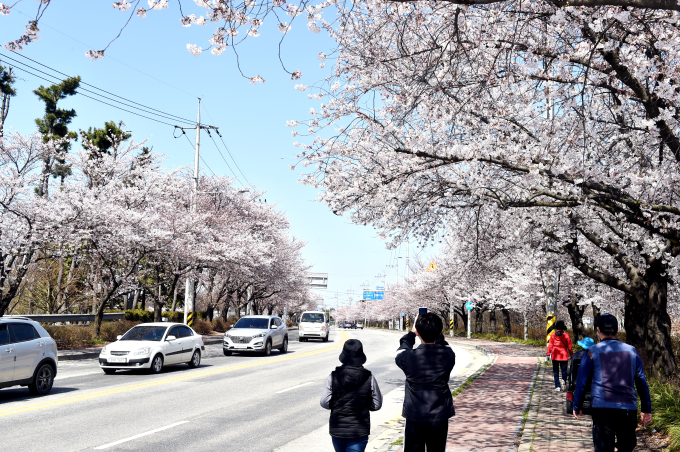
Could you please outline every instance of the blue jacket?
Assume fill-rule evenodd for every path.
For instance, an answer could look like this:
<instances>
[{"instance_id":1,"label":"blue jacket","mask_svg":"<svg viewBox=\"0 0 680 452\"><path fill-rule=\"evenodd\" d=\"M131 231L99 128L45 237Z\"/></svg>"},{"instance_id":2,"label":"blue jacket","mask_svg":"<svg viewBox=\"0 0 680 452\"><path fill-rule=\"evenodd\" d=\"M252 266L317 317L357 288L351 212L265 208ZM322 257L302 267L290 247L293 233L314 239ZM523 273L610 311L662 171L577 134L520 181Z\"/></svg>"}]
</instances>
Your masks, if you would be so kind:
<instances>
[{"instance_id":1,"label":"blue jacket","mask_svg":"<svg viewBox=\"0 0 680 452\"><path fill-rule=\"evenodd\" d=\"M614 339L605 339L599 343L589 348L582 361L579 369L574 396L573 406L575 411L580 411L585 388L588 380L592 376L591 395L593 408L613 408L631 410L637 410L636 388L641 400L641 412L646 413L651 413L651 401L648 386L645 377L641 359L634 347Z\"/></svg>"}]
</instances>

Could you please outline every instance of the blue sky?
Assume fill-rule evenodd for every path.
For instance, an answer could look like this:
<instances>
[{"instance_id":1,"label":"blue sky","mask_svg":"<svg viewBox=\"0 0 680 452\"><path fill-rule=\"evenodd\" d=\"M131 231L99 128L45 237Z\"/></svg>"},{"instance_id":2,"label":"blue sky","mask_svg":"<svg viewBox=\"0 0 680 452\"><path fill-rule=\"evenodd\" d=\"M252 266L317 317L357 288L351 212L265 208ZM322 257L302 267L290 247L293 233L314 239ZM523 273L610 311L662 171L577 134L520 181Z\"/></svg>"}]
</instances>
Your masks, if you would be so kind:
<instances>
[{"instance_id":1,"label":"blue sky","mask_svg":"<svg viewBox=\"0 0 680 452\"><path fill-rule=\"evenodd\" d=\"M324 34L313 34L307 30L304 15L297 18L282 47L282 59L288 70L301 70L304 78L293 83L278 61L278 43L281 37L271 17L260 30L261 37L249 40L239 47L240 66L247 76L261 75L267 83L252 85L239 74L233 52L228 50L218 57L206 52L197 59L185 49L189 42L205 49L215 26L183 28L180 24L177 3L172 1L169 9L148 13L145 19L134 16L120 38L108 49L103 60L92 62L84 56L86 50L103 48L120 30L129 15L111 8L112 1L91 1L61 0L52 3L41 19L40 40L25 47L22 54L71 76L80 75L85 82L156 109L190 119L196 119L198 97L202 98L202 122L218 126L230 151L248 180L258 188L267 190L266 202L275 202L289 217L294 235L308 242L303 253L315 272L329 272L329 289L323 293L329 304L346 302L350 290L355 301L360 298L360 288L367 283L372 289L384 282L378 275L388 273L387 283L395 283L398 263L400 278L405 274L405 259L394 259L406 255L405 244L400 250L388 251L371 227L353 225L347 218L335 216L325 205L315 201L316 190L297 183L299 171L290 171L297 149L286 120L307 118L310 106L318 109L318 101L308 100L307 94L293 89L296 82L309 85L330 75L331 59L322 70L316 57L319 52L331 53L334 43ZM166 155L168 167L192 166L194 152L186 139L173 139L173 128L110 107L81 96L76 96L61 102L61 108L74 108L78 114L70 130L102 127L105 121L122 120L138 141L146 138L155 151ZM17 91L5 127L29 134L35 127L34 119L42 116L44 107L31 92L45 81L18 70ZM0 39L1 43L21 37L29 15L35 16L38 2L24 0L6 17L0 15ZM217 174L233 175L209 138L204 132L201 141L201 154L208 167ZM203 15L205 10L196 6L193 1L183 0L184 14ZM22 59L2 49L0 53L0 64L7 67L14 64L4 56ZM419 251L411 245L410 256L413 260ZM211 174L202 162L201 172ZM196 132L188 132L193 143ZM224 156L235 171L229 156Z\"/></svg>"}]
</instances>

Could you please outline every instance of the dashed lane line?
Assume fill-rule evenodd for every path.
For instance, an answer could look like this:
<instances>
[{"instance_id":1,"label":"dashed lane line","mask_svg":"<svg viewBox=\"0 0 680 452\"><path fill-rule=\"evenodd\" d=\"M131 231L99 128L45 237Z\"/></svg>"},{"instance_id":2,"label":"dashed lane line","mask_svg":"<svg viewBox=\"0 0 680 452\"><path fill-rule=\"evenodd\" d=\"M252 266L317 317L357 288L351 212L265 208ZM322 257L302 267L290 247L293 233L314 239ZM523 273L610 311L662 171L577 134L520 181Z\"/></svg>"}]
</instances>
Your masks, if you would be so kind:
<instances>
[{"instance_id":1,"label":"dashed lane line","mask_svg":"<svg viewBox=\"0 0 680 452\"><path fill-rule=\"evenodd\" d=\"M258 361L241 364L208 369L201 371L150 381L119 387L110 388L104 390L77 395L44 402L25 405L9 408L4 410L0 410L0 417L4 417L21 413L59 406L121 393L154 387L214 375L245 369L294 360L329 352L343 347L344 343L348 338L347 332L341 331L342 340L338 344L333 346L298 354L286 355L279 357L262 361Z\"/></svg>"},{"instance_id":2,"label":"dashed lane line","mask_svg":"<svg viewBox=\"0 0 680 452\"><path fill-rule=\"evenodd\" d=\"M149 435L162 431L184 424L188 423L190 421L181 421L173 424L142 433L120 440L97 447L93 448L96 450L101 450L140 438Z\"/></svg>"}]
</instances>

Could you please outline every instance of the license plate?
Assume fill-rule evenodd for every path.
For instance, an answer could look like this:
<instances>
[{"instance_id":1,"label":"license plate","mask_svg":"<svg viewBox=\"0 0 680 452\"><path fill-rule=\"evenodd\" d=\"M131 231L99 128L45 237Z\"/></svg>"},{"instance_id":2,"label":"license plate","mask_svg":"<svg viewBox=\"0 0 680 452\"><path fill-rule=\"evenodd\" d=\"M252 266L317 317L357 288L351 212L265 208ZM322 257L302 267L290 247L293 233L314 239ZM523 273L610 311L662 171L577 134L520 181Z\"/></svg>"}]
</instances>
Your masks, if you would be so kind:
<instances>
[{"instance_id":1,"label":"license plate","mask_svg":"<svg viewBox=\"0 0 680 452\"><path fill-rule=\"evenodd\" d=\"M239 349L245 349L247 348L247 344L234 344L234 348Z\"/></svg>"},{"instance_id":2,"label":"license plate","mask_svg":"<svg viewBox=\"0 0 680 452\"><path fill-rule=\"evenodd\" d=\"M108 362L113 363L125 363L127 362L126 358L110 358L109 357Z\"/></svg>"}]
</instances>

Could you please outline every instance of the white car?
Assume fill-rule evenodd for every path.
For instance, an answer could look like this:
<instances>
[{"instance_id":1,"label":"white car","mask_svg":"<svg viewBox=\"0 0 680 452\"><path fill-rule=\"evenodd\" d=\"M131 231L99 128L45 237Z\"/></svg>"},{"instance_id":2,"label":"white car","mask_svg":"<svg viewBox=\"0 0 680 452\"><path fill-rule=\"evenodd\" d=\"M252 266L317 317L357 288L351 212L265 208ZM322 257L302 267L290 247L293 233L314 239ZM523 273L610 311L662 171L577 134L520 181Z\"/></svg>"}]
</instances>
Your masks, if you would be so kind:
<instances>
[{"instance_id":1,"label":"white car","mask_svg":"<svg viewBox=\"0 0 680 452\"><path fill-rule=\"evenodd\" d=\"M122 336L118 336L118 340L104 347L101 352L99 358L100 366L106 374L113 374L116 370L125 369L147 369L152 373L160 373L164 365L188 363L189 367L194 368L200 365L202 351L205 350L202 336L197 334L189 327L183 324L161 322L157 323L146 323L135 326Z\"/></svg>"},{"instance_id":2,"label":"white car","mask_svg":"<svg viewBox=\"0 0 680 452\"><path fill-rule=\"evenodd\" d=\"M363 322L357 322L355 326L356 329L363 329L364 327Z\"/></svg>"},{"instance_id":3,"label":"white car","mask_svg":"<svg viewBox=\"0 0 680 452\"><path fill-rule=\"evenodd\" d=\"M58 353L56 343L39 323L24 317L16 316L5 316L0 318L0 388L19 385L27 387L32 395L45 395L51 391L57 371Z\"/></svg>"},{"instance_id":4,"label":"white car","mask_svg":"<svg viewBox=\"0 0 680 452\"><path fill-rule=\"evenodd\" d=\"M329 322L324 312L320 311L307 311L302 313L299 324L299 341L302 342L306 341L310 338L319 338L323 340L323 342L327 342L329 338Z\"/></svg>"}]
</instances>

